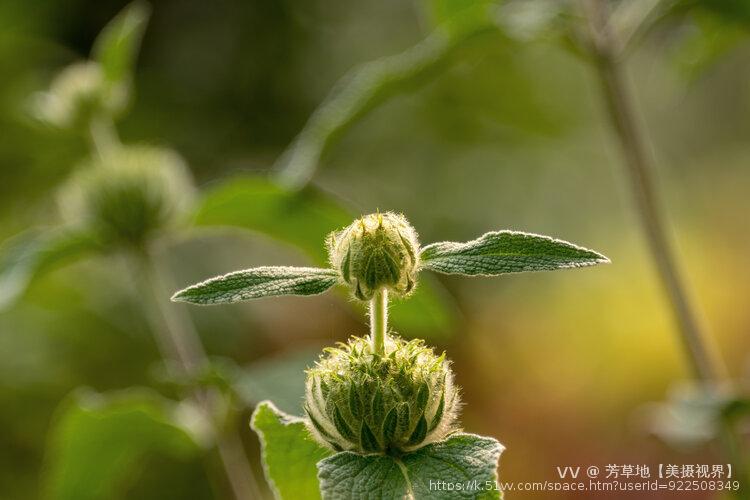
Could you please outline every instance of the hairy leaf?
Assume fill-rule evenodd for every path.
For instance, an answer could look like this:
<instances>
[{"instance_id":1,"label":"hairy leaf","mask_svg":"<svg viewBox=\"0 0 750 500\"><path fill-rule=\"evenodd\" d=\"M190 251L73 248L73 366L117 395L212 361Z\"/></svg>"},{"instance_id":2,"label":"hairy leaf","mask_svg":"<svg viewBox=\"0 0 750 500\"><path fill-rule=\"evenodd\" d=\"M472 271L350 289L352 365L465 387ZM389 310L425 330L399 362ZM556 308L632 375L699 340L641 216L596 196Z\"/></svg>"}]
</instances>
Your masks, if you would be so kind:
<instances>
[{"instance_id":1,"label":"hairy leaf","mask_svg":"<svg viewBox=\"0 0 750 500\"><path fill-rule=\"evenodd\" d=\"M92 53L93 59L100 63L105 77L109 82L115 83L124 81L131 78L135 61L151 10L146 2L136 1L126 7L104 28L95 41Z\"/></svg>"},{"instance_id":2,"label":"hairy leaf","mask_svg":"<svg viewBox=\"0 0 750 500\"><path fill-rule=\"evenodd\" d=\"M316 295L324 292L337 283L339 277L336 271L329 269L298 267L267 266L238 271L210 279L184 289L174 294L171 300L204 305L231 303L265 297L285 295Z\"/></svg>"},{"instance_id":3,"label":"hairy leaf","mask_svg":"<svg viewBox=\"0 0 750 500\"><path fill-rule=\"evenodd\" d=\"M423 41L399 54L372 61L354 69L342 78L321 105L317 108L295 140L279 161L280 177L284 184L297 188L305 185L311 178L324 152L333 141L369 111L392 96L419 84L439 68L460 45L478 35L496 29L489 15L478 15L470 8L470 14L457 16L442 24Z\"/></svg>"},{"instance_id":4,"label":"hairy leaf","mask_svg":"<svg viewBox=\"0 0 750 500\"><path fill-rule=\"evenodd\" d=\"M76 259L93 252L100 248L96 241L90 234L70 229L49 229L45 230L29 230L6 241L0 247L0 310L9 306L20 297L35 277L41 275L57 266Z\"/></svg>"},{"instance_id":5,"label":"hairy leaf","mask_svg":"<svg viewBox=\"0 0 750 500\"><path fill-rule=\"evenodd\" d=\"M279 241L293 245L306 253L316 265L323 266L328 264L324 241L328 234L351 223L355 214L334 197L309 185L300 190L293 190L261 177L244 175L228 179L208 190L199 204L195 217L197 227L216 226L238 227L260 233ZM390 317L395 327L406 334L433 338L447 335L453 325L458 310L450 296L438 281L422 275L418 288L407 300L394 302L391 307ZM354 308L358 306L355 302L350 302Z\"/></svg>"},{"instance_id":6,"label":"hairy leaf","mask_svg":"<svg viewBox=\"0 0 750 500\"><path fill-rule=\"evenodd\" d=\"M428 445L416 451L397 458L386 455L360 455L350 452L342 452L320 461L318 465L318 475L323 499L336 499L340 498L357 499L377 498L386 500L410 498L415 500L468 498L495 499L501 498L501 492L495 489L498 461L503 448L495 439L462 433L453 436L445 441ZM448 483L454 485L459 484L464 488L460 491L454 488L449 491L443 485Z\"/></svg>"},{"instance_id":7,"label":"hairy leaf","mask_svg":"<svg viewBox=\"0 0 750 500\"><path fill-rule=\"evenodd\" d=\"M179 423L176 417L176 404L149 390L131 390L113 394L101 394L88 391L78 391L62 405L52 426L42 479L44 498L55 500L80 500L121 497L123 482L137 473L148 453L157 452L184 459L197 454L201 449L190 434Z\"/></svg>"},{"instance_id":8,"label":"hairy leaf","mask_svg":"<svg viewBox=\"0 0 750 500\"><path fill-rule=\"evenodd\" d=\"M447 274L460 274L474 276L491 276L510 273L580 267L610 262L606 257L592 250L546 236L513 231L498 231L487 233L476 239L465 243L451 242L443 242L431 244L423 248L421 256L424 268Z\"/></svg>"},{"instance_id":9,"label":"hairy leaf","mask_svg":"<svg viewBox=\"0 0 750 500\"><path fill-rule=\"evenodd\" d=\"M264 401L257 406L251 418L251 426L259 436L261 444L264 469L267 480L277 498L290 500L303 499L313 500L320 498L319 486L316 465L319 461L331 455L330 451L316 443L310 436L301 418L290 416L280 411L269 401Z\"/></svg>"}]
</instances>

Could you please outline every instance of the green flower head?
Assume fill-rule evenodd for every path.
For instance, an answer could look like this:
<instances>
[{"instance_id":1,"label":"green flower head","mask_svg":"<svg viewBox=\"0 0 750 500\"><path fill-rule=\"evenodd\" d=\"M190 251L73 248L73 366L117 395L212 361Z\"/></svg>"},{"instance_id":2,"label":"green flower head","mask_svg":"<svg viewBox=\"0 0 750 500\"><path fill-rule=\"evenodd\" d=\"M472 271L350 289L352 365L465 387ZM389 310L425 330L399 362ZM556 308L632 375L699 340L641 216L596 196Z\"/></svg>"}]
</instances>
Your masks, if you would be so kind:
<instances>
[{"instance_id":1,"label":"green flower head","mask_svg":"<svg viewBox=\"0 0 750 500\"><path fill-rule=\"evenodd\" d=\"M146 242L156 231L169 228L182 218L192 202L194 189L190 175L181 157L171 150L147 146L115 147L103 157L90 160L71 180L61 193L60 201L63 214L71 223L84 225L92 230L107 243L119 243L138 246Z\"/></svg>"},{"instance_id":2,"label":"green flower head","mask_svg":"<svg viewBox=\"0 0 750 500\"><path fill-rule=\"evenodd\" d=\"M406 341L396 336L387 335L383 355L374 354L369 339L354 337L337 348L326 349L314 368L307 371L305 412L310 433L323 445L338 451L346 450L362 453L397 453L415 450L433 442L440 441L457 430L456 420L460 403L459 390L454 386L452 370L444 355L438 356L420 340Z\"/></svg>"},{"instance_id":3,"label":"green flower head","mask_svg":"<svg viewBox=\"0 0 750 500\"><path fill-rule=\"evenodd\" d=\"M395 295L402 297L407 295L414 289L419 268L419 244L416 232L403 215L387 212L367 215L355 221L347 227L328 236L327 243L330 261L333 268L339 271L344 282L351 286L355 297L361 300L369 300L379 290L384 288Z\"/></svg>"},{"instance_id":4,"label":"green flower head","mask_svg":"<svg viewBox=\"0 0 750 500\"><path fill-rule=\"evenodd\" d=\"M100 115L107 116L116 116L122 113L128 103L128 86L122 83L114 84L106 81L102 67L94 62L88 61L73 64L63 69L52 82L48 91L36 94L31 108L37 118L60 128L78 128L86 126L92 119Z\"/></svg>"}]
</instances>

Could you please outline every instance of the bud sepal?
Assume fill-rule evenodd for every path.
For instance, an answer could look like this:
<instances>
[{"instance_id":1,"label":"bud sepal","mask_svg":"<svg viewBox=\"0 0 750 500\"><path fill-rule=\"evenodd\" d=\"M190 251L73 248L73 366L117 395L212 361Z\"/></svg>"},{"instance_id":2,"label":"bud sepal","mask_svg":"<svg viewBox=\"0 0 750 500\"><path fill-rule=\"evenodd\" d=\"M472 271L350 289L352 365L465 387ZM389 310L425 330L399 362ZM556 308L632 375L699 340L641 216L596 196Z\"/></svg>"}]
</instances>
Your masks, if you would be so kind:
<instances>
[{"instance_id":1,"label":"bud sepal","mask_svg":"<svg viewBox=\"0 0 750 500\"><path fill-rule=\"evenodd\" d=\"M354 296L363 301L370 300L378 290L385 289L399 297L404 297L410 294L415 287L419 268L419 244L416 232L403 215L387 212L370 214L362 217L343 229L329 234L327 241L330 262L333 268L339 271L344 282L351 286Z\"/></svg>"}]
</instances>

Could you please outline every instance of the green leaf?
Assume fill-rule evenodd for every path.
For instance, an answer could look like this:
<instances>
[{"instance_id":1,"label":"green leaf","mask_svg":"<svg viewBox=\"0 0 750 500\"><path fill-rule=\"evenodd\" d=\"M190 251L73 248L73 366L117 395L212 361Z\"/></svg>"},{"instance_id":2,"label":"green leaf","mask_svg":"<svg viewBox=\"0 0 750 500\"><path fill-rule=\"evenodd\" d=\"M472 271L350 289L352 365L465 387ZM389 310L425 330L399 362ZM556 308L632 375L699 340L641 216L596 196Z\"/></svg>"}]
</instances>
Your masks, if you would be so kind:
<instances>
[{"instance_id":1,"label":"green leaf","mask_svg":"<svg viewBox=\"0 0 750 500\"><path fill-rule=\"evenodd\" d=\"M132 478L143 464L145 455L154 451L183 460L194 456L201 450L190 433L178 424L175 403L145 389L109 394L101 394L86 390L79 390L61 406L53 422L43 470L42 482L45 498L55 500L83 500L121 497L127 479Z\"/></svg>"},{"instance_id":2,"label":"green leaf","mask_svg":"<svg viewBox=\"0 0 750 500\"><path fill-rule=\"evenodd\" d=\"M693 14L690 29L686 29L671 55L672 61L688 82L694 81L706 72L741 42L747 38L747 29L750 24L730 23L720 17L699 10Z\"/></svg>"},{"instance_id":3,"label":"green leaf","mask_svg":"<svg viewBox=\"0 0 750 500\"><path fill-rule=\"evenodd\" d=\"M96 241L90 234L70 229L48 229L44 230L29 230L6 241L0 248L0 310L13 304L25 291L33 279L63 264L92 253L100 248Z\"/></svg>"},{"instance_id":4,"label":"green leaf","mask_svg":"<svg viewBox=\"0 0 750 500\"><path fill-rule=\"evenodd\" d=\"M296 189L307 184L312 177L325 150L350 127L371 110L391 97L430 80L434 73L438 72L456 49L476 36L497 29L488 14L480 16L472 10L465 15L458 16L442 24L424 40L401 53L366 63L352 70L339 81L329 95L315 111L278 163L281 182Z\"/></svg>"},{"instance_id":5,"label":"green leaf","mask_svg":"<svg viewBox=\"0 0 750 500\"><path fill-rule=\"evenodd\" d=\"M502 32L509 37L520 42L528 42L549 37L560 31L568 31L568 27L561 19L571 5L567 2L562 2L558 0L510 0L504 2L499 6L495 17Z\"/></svg>"},{"instance_id":6,"label":"green leaf","mask_svg":"<svg viewBox=\"0 0 750 500\"><path fill-rule=\"evenodd\" d=\"M238 369L234 376L233 387L237 394L252 407L262 400L273 398L275 405L283 411L301 415L305 389L305 369L314 365L320 353L320 349L303 349L305 350L287 351L277 356L262 359Z\"/></svg>"},{"instance_id":7,"label":"green leaf","mask_svg":"<svg viewBox=\"0 0 750 500\"><path fill-rule=\"evenodd\" d=\"M479 21L480 16L486 16L488 7L499 2L496 0L425 0L425 6L434 25L439 25L453 20L459 16L465 16L470 13L477 16Z\"/></svg>"},{"instance_id":8,"label":"green leaf","mask_svg":"<svg viewBox=\"0 0 750 500\"><path fill-rule=\"evenodd\" d=\"M265 297L285 295L316 295L324 292L337 283L339 276L337 272L330 269L299 267L266 266L238 271L210 279L179 291L173 295L172 300L182 302L204 305L231 303Z\"/></svg>"},{"instance_id":9,"label":"green leaf","mask_svg":"<svg viewBox=\"0 0 750 500\"><path fill-rule=\"evenodd\" d=\"M251 418L251 426L259 436L262 450L262 457L266 478L277 498L290 500L303 499L320 499L316 465L319 461L331 455L332 452L316 443L310 436L302 419L288 415L280 411L269 401L264 401L257 406Z\"/></svg>"},{"instance_id":10,"label":"green leaf","mask_svg":"<svg viewBox=\"0 0 750 500\"><path fill-rule=\"evenodd\" d=\"M342 452L318 462L318 474L323 498L346 498L355 499L378 498L384 500L410 498L417 500L467 498L496 499L501 498L501 493L496 488L498 460L503 448L495 439L470 434L456 434L445 441L431 444L411 453L406 454L398 458L380 455L360 455L350 452ZM449 492L443 484L461 485L463 489L459 492L454 487Z\"/></svg>"},{"instance_id":11,"label":"green leaf","mask_svg":"<svg viewBox=\"0 0 750 500\"><path fill-rule=\"evenodd\" d=\"M207 191L198 205L194 220L197 227L216 226L238 227L260 233L279 241L290 244L302 250L319 266L328 265L324 241L328 234L349 224L355 217L354 212L345 207L334 197L310 185L300 190L289 189L262 177L245 175L232 178L222 182ZM440 283L428 276L422 276L415 292L407 300L394 302L391 307L390 317L395 327L410 335L433 338L447 335L451 330L458 311L452 298ZM356 303L350 301L351 307L358 307Z\"/></svg>"},{"instance_id":12,"label":"green leaf","mask_svg":"<svg viewBox=\"0 0 750 500\"><path fill-rule=\"evenodd\" d=\"M421 256L424 268L443 273L476 276L490 276L511 273L581 267L610 262L606 257L592 250L546 236L513 231L489 232L474 240L465 243L451 242L443 242L431 244L423 248Z\"/></svg>"},{"instance_id":13,"label":"green leaf","mask_svg":"<svg viewBox=\"0 0 750 500\"><path fill-rule=\"evenodd\" d=\"M224 181L206 192L199 204L195 217L195 224L199 226L232 226L259 232L277 240L292 244L311 256L317 265L323 265L327 263L324 241L328 234L351 223L353 217L350 211L342 206L335 198L311 186L299 191L290 190L259 176L238 176Z\"/></svg>"},{"instance_id":14,"label":"green leaf","mask_svg":"<svg viewBox=\"0 0 750 500\"><path fill-rule=\"evenodd\" d=\"M124 8L101 32L95 41L92 51L92 58L101 64L105 79L112 83L127 81L132 77L133 69L142 38L150 15L150 8L146 2L136 1Z\"/></svg>"},{"instance_id":15,"label":"green leaf","mask_svg":"<svg viewBox=\"0 0 750 500\"><path fill-rule=\"evenodd\" d=\"M460 313L454 299L439 281L426 273L422 273L419 278L419 283L415 291L405 299L392 301L389 308L389 319L397 329L410 336L429 337L434 339L447 337L456 320Z\"/></svg>"}]
</instances>

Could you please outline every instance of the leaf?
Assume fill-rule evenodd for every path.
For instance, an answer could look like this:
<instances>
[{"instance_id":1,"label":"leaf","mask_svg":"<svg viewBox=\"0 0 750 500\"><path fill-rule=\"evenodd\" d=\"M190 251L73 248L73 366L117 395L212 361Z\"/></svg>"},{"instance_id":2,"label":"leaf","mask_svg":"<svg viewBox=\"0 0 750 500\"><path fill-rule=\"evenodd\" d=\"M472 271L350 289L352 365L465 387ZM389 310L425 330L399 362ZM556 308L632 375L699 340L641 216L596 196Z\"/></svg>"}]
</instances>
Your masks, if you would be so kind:
<instances>
[{"instance_id":1,"label":"leaf","mask_svg":"<svg viewBox=\"0 0 750 500\"><path fill-rule=\"evenodd\" d=\"M194 219L197 226L234 226L258 232L280 241L294 245L312 257L316 265L323 265L327 263L324 241L328 234L351 223L353 217L348 209L344 208L336 199L311 186L299 191L290 190L259 176L238 176L227 180L208 190L199 203Z\"/></svg>"},{"instance_id":2,"label":"leaf","mask_svg":"<svg viewBox=\"0 0 750 500\"><path fill-rule=\"evenodd\" d=\"M90 234L76 230L59 228L60 229L29 230L6 241L0 248L0 310L13 304L26 290L33 279L63 264L92 253L100 248L96 241Z\"/></svg>"},{"instance_id":3,"label":"leaf","mask_svg":"<svg viewBox=\"0 0 750 500\"><path fill-rule=\"evenodd\" d=\"M279 176L282 183L294 188L299 188L307 184L312 177L324 152L338 137L372 109L392 96L428 80L449 58L458 47L478 35L496 29L489 15L479 16L470 8L466 15L457 16L439 27L423 41L401 53L366 63L352 70L339 81L328 96L313 113L304 127L278 162Z\"/></svg>"},{"instance_id":4,"label":"leaf","mask_svg":"<svg viewBox=\"0 0 750 500\"><path fill-rule=\"evenodd\" d=\"M266 266L238 271L210 279L179 291L173 295L172 300L178 302L186 302L203 305L230 303L265 297L285 295L316 295L324 292L337 283L339 276L337 272L330 269L299 267Z\"/></svg>"},{"instance_id":5,"label":"leaf","mask_svg":"<svg viewBox=\"0 0 750 500\"><path fill-rule=\"evenodd\" d=\"M465 16L471 11L472 14L479 16L484 15L486 16L487 8L492 5L498 3L496 0L427 0L424 2L429 15L433 21L433 25L439 25L443 23L449 22L459 16Z\"/></svg>"},{"instance_id":6,"label":"leaf","mask_svg":"<svg viewBox=\"0 0 750 500\"><path fill-rule=\"evenodd\" d=\"M286 412L301 414L305 388L305 369L312 366L320 354L320 350L305 349L303 350L287 351L277 356L257 361L237 370L233 384L233 388L244 401L252 406L265 399L273 398L277 407Z\"/></svg>"},{"instance_id":7,"label":"leaf","mask_svg":"<svg viewBox=\"0 0 750 500\"><path fill-rule=\"evenodd\" d=\"M198 205L194 220L196 226L233 226L257 232L301 249L319 266L328 265L324 241L328 234L349 224L355 217L353 212L344 206L334 197L310 185L300 190L289 189L262 177L245 175L231 178L220 183L206 192ZM409 335L434 338L447 335L451 330L458 311L452 298L440 283L428 276L422 276L418 287L408 300L393 302L390 311L390 317L394 326ZM356 303L350 301L353 307L357 307Z\"/></svg>"},{"instance_id":8,"label":"leaf","mask_svg":"<svg viewBox=\"0 0 750 500\"><path fill-rule=\"evenodd\" d=\"M419 283L415 291L405 299L392 301L389 308L389 319L396 328L409 336L437 338L446 338L453 327L460 312L455 300L439 281L426 273L422 273L419 277Z\"/></svg>"},{"instance_id":9,"label":"leaf","mask_svg":"<svg viewBox=\"0 0 750 500\"><path fill-rule=\"evenodd\" d=\"M489 232L474 240L465 243L451 242L432 243L423 248L421 256L424 268L447 274L460 274L474 276L490 276L511 273L581 267L610 262L606 257L592 250L546 236L506 230L502 231Z\"/></svg>"},{"instance_id":10,"label":"leaf","mask_svg":"<svg viewBox=\"0 0 750 500\"><path fill-rule=\"evenodd\" d=\"M560 20L569 8L569 3L556 0L510 0L501 3L497 10L496 21L502 32L512 39L522 42L529 42L537 39L541 39L555 34L561 26L563 32L568 30Z\"/></svg>"},{"instance_id":11,"label":"leaf","mask_svg":"<svg viewBox=\"0 0 750 500\"><path fill-rule=\"evenodd\" d=\"M154 451L185 460L201 451L191 435L176 420L176 404L149 390L132 390L109 394L102 394L82 390L77 392L62 405L52 425L51 436L46 454L42 481L45 498L57 500L83 500L121 497L126 480L132 477L142 465L147 454Z\"/></svg>"},{"instance_id":12,"label":"leaf","mask_svg":"<svg viewBox=\"0 0 750 500\"><path fill-rule=\"evenodd\" d=\"M101 32L95 41L92 51L92 58L101 64L105 79L113 84L131 79L135 61L150 13L150 8L146 2L135 1L123 9Z\"/></svg>"},{"instance_id":13,"label":"leaf","mask_svg":"<svg viewBox=\"0 0 750 500\"><path fill-rule=\"evenodd\" d=\"M747 26L739 23L730 23L720 17L701 11L696 11L692 17L691 29L686 29L671 55L672 62L689 83L696 80L714 66L736 46L747 37Z\"/></svg>"},{"instance_id":14,"label":"leaf","mask_svg":"<svg viewBox=\"0 0 750 500\"><path fill-rule=\"evenodd\" d=\"M496 488L498 460L503 448L495 439L464 433L454 435L445 441L431 444L411 453L396 458L386 455L360 455L350 452L342 452L318 462L318 475L323 498L340 498L363 499L367 498L394 499L412 498L416 500L469 498L500 499L502 494ZM445 487L440 488L441 484L461 485L463 489L459 492L455 487L448 491Z\"/></svg>"},{"instance_id":15,"label":"leaf","mask_svg":"<svg viewBox=\"0 0 750 500\"><path fill-rule=\"evenodd\" d=\"M311 438L302 419L288 415L280 411L269 401L264 401L257 406L251 418L251 427L260 437L262 458L266 478L277 498L290 500L303 499L320 499L316 465L319 461L331 455L332 452L322 447Z\"/></svg>"}]
</instances>

